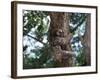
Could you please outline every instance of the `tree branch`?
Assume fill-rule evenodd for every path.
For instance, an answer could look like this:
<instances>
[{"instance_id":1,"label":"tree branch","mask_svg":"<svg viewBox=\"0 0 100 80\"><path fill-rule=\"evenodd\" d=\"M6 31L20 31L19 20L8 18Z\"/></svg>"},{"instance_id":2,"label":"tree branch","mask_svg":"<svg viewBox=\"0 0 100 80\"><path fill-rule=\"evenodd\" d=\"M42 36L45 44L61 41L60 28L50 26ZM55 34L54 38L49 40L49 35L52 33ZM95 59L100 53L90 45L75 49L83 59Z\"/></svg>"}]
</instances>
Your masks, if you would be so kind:
<instances>
[{"instance_id":1,"label":"tree branch","mask_svg":"<svg viewBox=\"0 0 100 80\"><path fill-rule=\"evenodd\" d=\"M76 57L75 53L72 51L66 51L64 50L62 51L68 55L73 55L71 56Z\"/></svg>"},{"instance_id":2,"label":"tree branch","mask_svg":"<svg viewBox=\"0 0 100 80\"><path fill-rule=\"evenodd\" d=\"M27 35L27 36L32 38L41 43L44 45L45 45L47 44L38 39L28 34Z\"/></svg>"}]
</instances>

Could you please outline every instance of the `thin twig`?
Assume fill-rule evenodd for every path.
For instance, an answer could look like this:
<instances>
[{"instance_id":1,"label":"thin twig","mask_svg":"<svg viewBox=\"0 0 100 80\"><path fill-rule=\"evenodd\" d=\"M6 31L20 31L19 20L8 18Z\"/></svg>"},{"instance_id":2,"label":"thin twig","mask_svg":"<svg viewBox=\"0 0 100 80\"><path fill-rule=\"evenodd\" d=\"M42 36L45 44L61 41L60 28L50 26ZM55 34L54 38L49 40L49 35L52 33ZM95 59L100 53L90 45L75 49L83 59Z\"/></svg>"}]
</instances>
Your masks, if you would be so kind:
<instances>
[{"instance_id":1,"label":"thin twig","mask_svg":"<svg viewBox=\"0 0 100 80\"><path fill-rule=\"evenodd\" d=\"M44 45L45 45L47 44L38 39L28 34L26 35L38 41Z\"/></svg>"}]
</instances>

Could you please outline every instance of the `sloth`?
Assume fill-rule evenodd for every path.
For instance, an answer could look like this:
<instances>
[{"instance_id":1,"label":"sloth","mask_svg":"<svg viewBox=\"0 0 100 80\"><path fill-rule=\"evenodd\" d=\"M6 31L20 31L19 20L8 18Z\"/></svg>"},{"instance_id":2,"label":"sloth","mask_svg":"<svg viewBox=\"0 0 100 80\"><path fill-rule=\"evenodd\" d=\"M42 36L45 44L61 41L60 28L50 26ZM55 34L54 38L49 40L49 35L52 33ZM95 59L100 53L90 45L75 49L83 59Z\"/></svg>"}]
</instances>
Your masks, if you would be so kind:
<instances>
[{"instance_id":1,"label":"sloth","mask_svg":"<svg viewBox=\"0 0 100 80\"><path fill-rule=\"evenodd\" d=\"M62 29L56 29L52 31L51 32L50 36L61 37L66 37L66 32Z\"/></svg>"}]
</instances>

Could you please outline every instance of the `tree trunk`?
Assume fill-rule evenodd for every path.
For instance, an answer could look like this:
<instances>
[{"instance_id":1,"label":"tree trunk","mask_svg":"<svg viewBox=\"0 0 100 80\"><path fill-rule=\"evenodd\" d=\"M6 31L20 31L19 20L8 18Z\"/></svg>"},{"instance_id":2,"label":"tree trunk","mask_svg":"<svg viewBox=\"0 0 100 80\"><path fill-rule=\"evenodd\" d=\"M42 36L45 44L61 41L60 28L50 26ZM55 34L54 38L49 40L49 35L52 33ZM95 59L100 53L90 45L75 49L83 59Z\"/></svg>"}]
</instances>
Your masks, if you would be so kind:
<instances>
[{"instance_id":1,"label":"tree trunk","mask_svg":"<svg viewBox=\"0 0 100 80\"><path fill-rule=\"evenodd\" d=\"M53 49L52 56L55 62L56 67L65 67L72 66L73 62L73 57L72 59L73 53L70 52L71 50L70 46L69 41L71 37L69 30L68 21L69 20L68 17L68 13L60 12L51 12L49 13L51 20L49 31L49 38L48 38L50 45L52 48Z\"/></svg>"},{"instance_id":2,"label":"tree trunk","mask_svg":"<svg viewBox=\"0 0 100 80\"><path fill-rule=\"evenodd\" d=\"M91 22L90 19L91 21L91 15L89 13L86 20L86 31L83 39L84 49L84 50L86 61L85 61L87 66L91 65L91 44L90 46L91 42L91 34L90 29L91 31L91 24L90 26Z\"/></svg>"}]
</instances>

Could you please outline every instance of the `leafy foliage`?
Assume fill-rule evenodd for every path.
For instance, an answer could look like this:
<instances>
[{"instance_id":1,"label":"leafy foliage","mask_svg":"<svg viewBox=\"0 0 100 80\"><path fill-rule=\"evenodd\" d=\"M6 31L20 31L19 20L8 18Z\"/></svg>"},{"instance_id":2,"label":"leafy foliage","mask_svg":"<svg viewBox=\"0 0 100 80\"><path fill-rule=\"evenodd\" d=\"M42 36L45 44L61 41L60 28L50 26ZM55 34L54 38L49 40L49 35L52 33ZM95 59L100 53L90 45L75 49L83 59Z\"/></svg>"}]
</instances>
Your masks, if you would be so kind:
<instances>
[{"instance_id":1,"label":"leafy foliage","mask_svg":"<svg viewBox=\"0 0 100 80\"><path fill-rule=\"evenodd\" d=\"M39 11L23 10L23 38L27 37L24 40L25 43L23 43L23 53L24 57L23 58L23 64L24 64L23 68L25 69L38 68L49 67L53 67L53 62L51 56L51 51L52 51L50 47L47 39L48 35L48 30L50 22L50 18L47 14L47 12Z\"/></svg>"},{"instance_id":2,"label":"leafy foliage","mask_svg":"<svg viewBox=\"0 0 100 80\"><path fill-rule=\"evenodd\" d=\"M23 31L24 31L23 34L24 35L28 34L31 29L33 28L37 28L37 32L42 33L42 34L46 32L48 27L48 25L46 25L50 22L49 21L47 18L46 12L40 11L35 11L27 10L23 10L23 28L24 26ZM44 20L45 18L47 22L44 22Z\"/></svg>"},{"instance_id":3,"label":"leafy foliage","mask_svg":"<svg viewBox=\"0 0 100 80\"><path fill-rule=\"evenodd\" d=\"M83 37L85 33L86 21L87 14L83 13L71 13L70 16L70 21L69 25L70 27L70 31L73 35L71 41L70 40L71 44L71 47L72 49L75 53L77 55L76 60L76 64L77 66L81 66L81 65L85 64L85 60L84 51L83 52L84 47L81 40Z\"/></svg>"}]
</instances>

